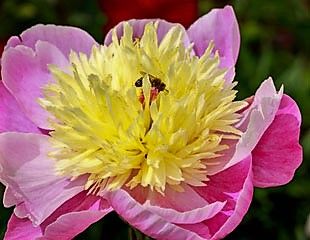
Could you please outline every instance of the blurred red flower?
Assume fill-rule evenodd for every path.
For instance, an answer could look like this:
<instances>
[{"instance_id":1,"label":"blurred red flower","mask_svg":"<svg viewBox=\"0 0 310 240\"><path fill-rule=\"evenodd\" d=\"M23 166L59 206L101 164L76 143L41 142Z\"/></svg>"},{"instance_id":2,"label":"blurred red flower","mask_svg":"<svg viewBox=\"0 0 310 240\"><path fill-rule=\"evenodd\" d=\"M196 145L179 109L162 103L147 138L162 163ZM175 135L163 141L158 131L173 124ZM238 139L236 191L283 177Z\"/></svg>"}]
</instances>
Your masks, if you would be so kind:
<instances>
[{"instance_id":1,"label":"blurred red flower","mask_svg":"<svg viewBox=\"0 0 310 240\"><path fill-rule=\"evenodd\" d=\"M6 41L0 40L0 58L4 49L4 47L6 43Z\"/></svg>"},{"instance_id":2,"label":"blurred red flower","mask_svg":"<svg viewBox=\"0 0 310 240\"><path fill-rule=\"evenodd\" d=\"M134 18L138 19L149 18L159 18L164 19L171 22L176 22L180 23L186 27L190 26L198 17L198 0L133 0L129 1L123 0L99 0L100 6L103 11L107 17L107 22L102 30L106 33L114 26L121 21L130 19Z\"/></svg>"}]
</instances>

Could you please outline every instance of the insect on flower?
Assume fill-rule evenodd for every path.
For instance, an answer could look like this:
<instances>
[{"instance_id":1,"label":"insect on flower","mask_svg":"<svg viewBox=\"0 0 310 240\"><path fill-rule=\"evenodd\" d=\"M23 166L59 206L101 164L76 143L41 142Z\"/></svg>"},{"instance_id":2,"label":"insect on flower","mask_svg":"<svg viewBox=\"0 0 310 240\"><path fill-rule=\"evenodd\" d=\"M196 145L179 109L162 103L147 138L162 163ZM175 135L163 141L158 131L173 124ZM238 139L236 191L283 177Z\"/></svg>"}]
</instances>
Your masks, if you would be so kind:
<instances>
[{"instance_id":1,"label":"insect on flower","mask_svg":"<svg viewBox=\"0 0 310 240\"><path fill-rule=\"evenodd\" d=\"M135 81L135 87L139 88L138 94L139 100L142 103L144 103L144 97L142 88L143 86L143 80L147 78L151 85L151 95L150 100L153 101L154 101L159 93L165 91L167 94L168 92L167 88L166 90L166 85L161 79L154 76L150 74L143 72L139 72L143 75L139 79Z\"/></svg>"}]
</instances>

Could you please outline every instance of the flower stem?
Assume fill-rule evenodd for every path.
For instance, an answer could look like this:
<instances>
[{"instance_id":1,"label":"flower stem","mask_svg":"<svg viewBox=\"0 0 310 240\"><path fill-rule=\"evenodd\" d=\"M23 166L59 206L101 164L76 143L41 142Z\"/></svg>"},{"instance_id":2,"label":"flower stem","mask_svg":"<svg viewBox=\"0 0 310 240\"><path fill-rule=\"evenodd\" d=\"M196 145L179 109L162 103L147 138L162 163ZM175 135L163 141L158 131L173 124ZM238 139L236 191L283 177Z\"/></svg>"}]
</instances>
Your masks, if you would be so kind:
<instances>
[{"instance_id":1,"label":"flower stem","mask_svg":"<svg viewBox=\"0 0 310 240\"><path fill-rule=\"evenodd\" d=\"M133 228L129 226L128 231L128 239L131 240L152 240L152 238L150 238L142 233L136 229Z\"/></svg>"}]
</instances>

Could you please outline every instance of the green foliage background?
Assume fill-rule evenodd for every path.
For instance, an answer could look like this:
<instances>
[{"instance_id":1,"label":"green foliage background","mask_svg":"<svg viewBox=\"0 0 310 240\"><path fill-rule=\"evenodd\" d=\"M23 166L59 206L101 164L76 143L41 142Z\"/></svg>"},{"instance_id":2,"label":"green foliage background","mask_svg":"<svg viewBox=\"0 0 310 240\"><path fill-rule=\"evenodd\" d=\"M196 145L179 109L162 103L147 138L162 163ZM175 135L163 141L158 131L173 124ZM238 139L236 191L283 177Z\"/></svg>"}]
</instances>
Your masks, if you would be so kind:
<instances>
[{"instance_id":1,"label":"green foliage background","mask_svg":"<svg viewBox=\"0 0 310 240\"><path fill-rule=\"evenodd\" d=\"M238 87L240 99L252 95L262 81L269 76L273 77L278 88L283 84L285 88L285 92L294 98L299 105L302 112L303 119L301 137L301 143L304 149L304 162L297 172L294 181L283 187L268 189L256 189L253 202L248 213L240 225L227 239L249 240L264 239L287 240L305 240L304 227L307 217L310 212L310 107L310 30L309 3L305 0L253 0L215 1L199 0L199 7L200 15L204 14L214 7L222 7L229 3L234 7L239 23L241 34L241 48L237 68L236 79L239 83ZM103 38L102 27L106 20L104 14L100 11L97 1L69 0L65 1L57 0L1 0L0 5L0 40L6 40L9 36L18 34L27 28L37 23L52 23L64 25L72 25L80 27L86 30L100 42ZM76 239L128 239L128 227L116 214L112 213L80 235ZM0 240L3 236L8 219L13 209L6 209L0 204ZM2 198L4 188L0 185L0 194Z\"/></svg>"}]
</instances>

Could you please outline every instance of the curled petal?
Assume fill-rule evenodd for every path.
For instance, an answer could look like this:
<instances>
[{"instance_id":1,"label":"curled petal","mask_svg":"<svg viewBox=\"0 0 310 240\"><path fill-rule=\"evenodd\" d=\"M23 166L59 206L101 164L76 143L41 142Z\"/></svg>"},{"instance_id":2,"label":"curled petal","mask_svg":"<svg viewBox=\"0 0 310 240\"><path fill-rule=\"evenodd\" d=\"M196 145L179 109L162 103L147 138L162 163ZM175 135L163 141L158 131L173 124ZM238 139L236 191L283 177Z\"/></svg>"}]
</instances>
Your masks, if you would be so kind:
<instances>
[{"instance_id":1,"label":"curled petal","mask_svg":"<svg viewBox=\"0 0 310 240\"><path fill-rule=\"evenodd\" d=\"M240 129L243 133L238 141L228 141L230 148L220 157L218 161L220 164L212 166L209 166L208 173L209 175L213 175L236 164L241 161L249 155L250 155L253 150L266 130L274 120L277 111L283 94L283 90L282 88L277 92L271 78L263 82L255 94L252 104L241 113L242 115L241 121L235 126Z\"/></svg>"},{"instance_id":2,"label":"curled petal","mask_svg":"<svg viewBox=\"0 0 310 240\"><path fill-rule=\"evenodd\" d=\"M235 14L233 9L231 6L227 6L222 9L213 9L207 14L200 18L194 23L190 27L187 32L190 39L190 41L194 43L194 50L198 56L202 56L209 45L210 41L214 41L215 47L214 51L218 50L221 60L221 65L219 66L229 69L229 71L226 77L228 81L232 81L234 74L234 66L237 60L240 44L240 36L239 29Z\"/></svg>"},{"instance_id":3,"label":"curled petal","mask_svg":"<svg viewBox=\"0 0 310 240\"><path fill-rule=\"evenodd\" d=\"M30 121L25 115L15 99L8 90L7 90L2 81L0 81L0 103L1 101L0 108L0 132L14 131L19 132L25 132L40 133L39 129L35 126L35 124Z\"/></svg>"},{"instance_id":4,"label":"curled petal","mask_svg":"<svg viewBox=\"0 0 310 240\"><path fill-rule=\"evenodd\" d=\"M51 75L48 69L48 64L54 64L62 68L69 64L64 55L53 45L47 42L38 41L35 46L35 50L28 47L18 45L17 47L7 49L2 56L2 75L4 84L16 99L22 109L28 117L30 119L39 127L45 129L49 128L48 120L49 114L38 103L38 98L43 97L42 89L51 79Z\"/></svg>"},{"instance_id":5,"label":"curled petal","mask_svg":"<svg viewBox=\"0 0 310 240\"><path fill-rule=\"evenodd\" d=\"M248 113L246 113L241 125L238 127L242 130L246 129L236 146L236 151L233 157L226 166L226 167L230 166L241 159L247 156L254 148L266 130L272 122L279 107L280 102L283 94L283 89L282 87L278 93L274 86L273 82L271 78L263 82L255 94L253 102L251 106L247 109Z\"/></svg>"},{"instance_id":6,"label":"curled petal","mask_svg":"<svg viewBox=\"0 0 310 240\"><path fill-rule=\"evenodd\" d=\"M182 25L175 23L171 23L164 20L157 19L149 20L139 20L133 19L128 21L128 22L133 28L133 38L141 38L144 32L145 25L150 22L158 22L158 26L157 33L158 41L159 43L172 27L177 26L181 28L183 30L184 34L184 39L183 39L185 46L188 46L190 42L189 41L186 31ZM123 35L123 26L124 22L121 22L114 27L116 31L118 37L121 38ZM104 43L105 45L109 45L112 41L112 39L113 29L111 29L106 36Z\"/></svg>"},{"instance_id":7,"label":"curled petal","mask_svg":"<svg viewBox=\"0 0 310 240\"><path fill-rule=\"evenodd\" d=\"M5 50L11 47L15 47L19 45L23 45L31 48L34 50L36 49L36 45L38 41L44 41L49 43L57 48L64 56L68 57L71 51L80 52L87 54L90 54L93 45L97 44L95 40L86 32L78 28L65 26L58 26L50 24L46 25L39 24L30 28L25 31L19 36L15 36L10 38L7 44Z\"/></svg>"},{"instance_id":8,"label":"curled petal","mask_svg":"<svg viewBox=\"0 0 310 240\"><path fill-rule=\"evenodd\" d=\"M254 185L258 187L266 187L283 185L289 182L293 178L295 170L298 168L302 161L302 149L299 143L299 137L301 121L301 115L297 105L293 99L286 95L283 95L279 108L273 121L264 134L253 151L253 163Z\"/></svg>"},{"instance_id":9,"label":"curled petal","mask_svg":"<svg viewBox=\"0 0 310 240\"><path fill-rule=\"evenodd\" d=\"M99 220L113 209L108 205L106 200L93 196L88 196L84 191L69 200L60 207L48 218L39 226L33 226L30 220L26 218L20 219L13 214L9 222L5 238L9 240L14 239L23 239L28 240L38 239L42 240L55 239L62 240L73 239L75 236L83 231L93 223Z\"/></svg>"},{"instance_id":10,"label":"curled petal","mask_svg":"<svg viewBox=\"0 0 310 240\"><path fill-rule=\"evenodd\" d=\"M26 133L0 133L0 180L7 188L4 198L4 206L9 207L16 205L14 212L19 218L29 217L35 225L39 225L52 213L61 205L68 200L84 189L85 180L82 176L73 182L63 177L55 175L54 166L55 161L46 156L50 149L50 144L46 135Z\"/></svg>"},{"instance_id":11,"label":"curled petal","mask_svg":"<svg viewBox=\"0 0 310 240\"><path fill-rule=\"evenodd\" d=\"M125 191L121 189L117 191L109 193L107 196L109 202L115 211L133 226L148 235L156 239L171 240L177 240L181 239L188 240L204 240L200 237L196 233L189 231L165 220L160 216L150 211L143 206L134 199Z\"/></svg>"}]
</instances>

